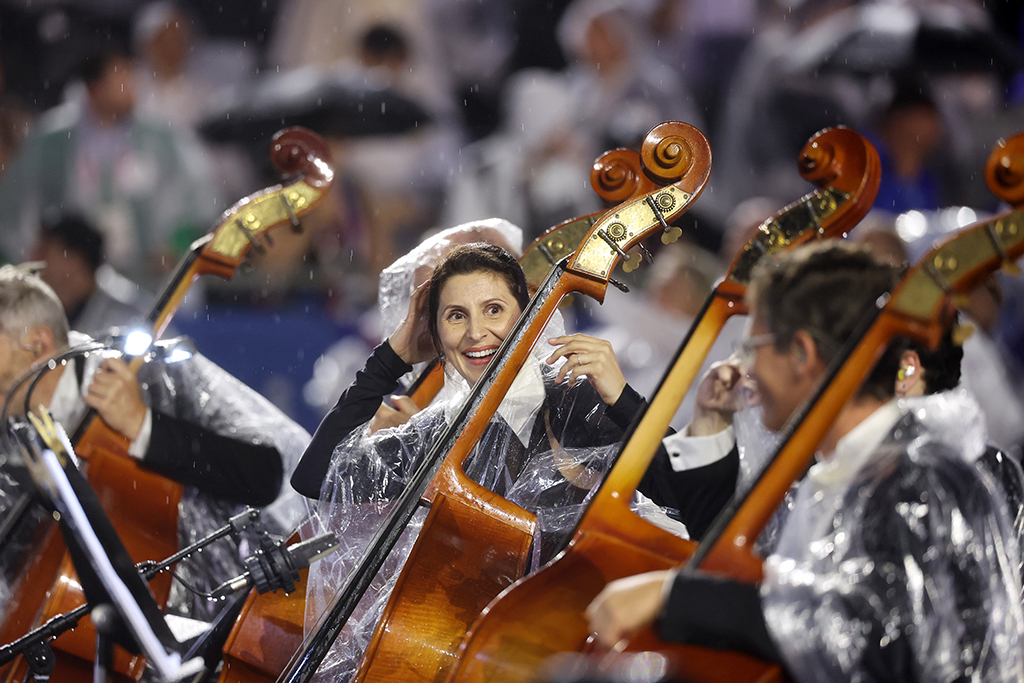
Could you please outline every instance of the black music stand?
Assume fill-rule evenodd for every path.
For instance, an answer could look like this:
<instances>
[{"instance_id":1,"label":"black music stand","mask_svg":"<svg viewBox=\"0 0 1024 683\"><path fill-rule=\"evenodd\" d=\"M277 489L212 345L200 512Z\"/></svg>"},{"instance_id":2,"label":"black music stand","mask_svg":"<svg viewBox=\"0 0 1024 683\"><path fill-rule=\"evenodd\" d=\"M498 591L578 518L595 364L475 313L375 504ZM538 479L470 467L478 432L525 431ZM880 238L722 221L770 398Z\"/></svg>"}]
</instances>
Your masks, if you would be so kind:
<instances>
[{"instance_id":1,"label":"black music stand","mask_svg":"<svg viewBox=\"0 0 1024 683\"><path fill-rule=\"evenodd\" d=\"M93 491L77 468L71 455L73 451L66 434L46 416L40 419L32 415L31 424L15 430L23 447L27 465L37 485L52 501L59 516L60 527L81 583L97 632L97 646L94 681L106 681L115 642L133 653L142 653L157 673L166 681L178 681L202 671L204 661L197 657L184 662L178 650L180 646L170 631L148 587L136 568Z\"/></svg>"}]
</instances>

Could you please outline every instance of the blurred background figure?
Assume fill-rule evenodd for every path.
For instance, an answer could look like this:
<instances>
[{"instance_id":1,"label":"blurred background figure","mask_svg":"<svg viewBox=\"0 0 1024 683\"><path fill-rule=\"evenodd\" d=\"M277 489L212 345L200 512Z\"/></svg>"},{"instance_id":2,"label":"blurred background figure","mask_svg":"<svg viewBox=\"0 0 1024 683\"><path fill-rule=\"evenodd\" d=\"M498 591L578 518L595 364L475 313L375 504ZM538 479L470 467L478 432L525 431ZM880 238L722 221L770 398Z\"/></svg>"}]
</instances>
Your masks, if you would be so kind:
<instances>
[{"instance_id":1,"label":"blurred background figure","mask_svg":"<svg viewBox=\"0 0 1024 683\"><path fill-rule=\"evenodd\" d=\"M630 284L632 291L627 294L613 288L608 289L604 303L600 306L588 301L584 304L593 317L591 334L607 339L612 345L627 382L646 398L652 397L681 343L725 269L714 254L691 242L681 240L659 249L652 266L639 283ZM710 364L728 357L732 350L732 342L742 333L742 321L738 320L727 325L710 351L706 362L697 375L701 377ZM681 404L672 423L679 430L691 420L696 392L690 392Z\"/></svg>"},{"instance_id":2,"label":"blurred background figure","mask_svg":"<svg viewBox=\"0 0 1024 683\"><path fill-rule=\"evenodd\" d=\"M43 211L53 206L77 211L88 217L104 237L104 256L112 265L152 288L187 245L223 207L215 200L204 160L189 143L166 125L152 124L136 116L131 60L115 46L105 46L82 60L78 72L83 90L80 95L44 114L0 182L0 225L6 253L18 257L32 244Z\"/></svg>"},{"instance_id":3,"label":"blurred background figure","mask_svg":"<svg viewBox=\"0 0 1024 683\"><path fill-rule=\"evenodd\" d=\"M923 80L902 77L897 81L893 96L889 104L865 133L878 150L881 163L881 182L875 203L876 207L897 214L912 210L934 210L940 208L942 192L935 164L935 158L945 138L945 122Z\"/></svg>"},{"instance_id":4,"label":"blurred background figure","mask_svg":"<svg viewBox=\"0 0 1024 683\"><path fill-rule=\"evenodd\" d=\"M146 302L137 285L119 274L103 261L103 236L81 216L73 214L60 215L54 214L43 221L37 242L31 252L31 259L46 263L39 275L54 291L60 300L72 328L101 339L112 327L129 327L144 322L147 311L143 307Z\"/></svg>"},{"instance_id":5,"label":"blurred background figure","mask_svg":"<svg viewBox=\"0 0 1024 683\"><path fill-rule=\"evenodd\" d=\"M14 161L27 134L31 125L32 117L32 112L19 97L9 92L6 88L6 77L2 58L0 58L0 176L1 178L8 165ZM4 256L0 251L0 257Z\"/></svg>"},{"instance_id":6,"label":"blurred background figure","mask_svg":"<svg viewBox=\"0 0 1024 683\"><path fill-rule=\"evenodd\" d=\"M619 0L575 0L566 10L558 25L558 42L570 65L564 70L525 69L510 77L505 94L503 123L495 133L467 149L459 172L453 179L444 222L453 223L500 214L522 225L530 240L560 222L601 208L589 184L590 164L606 150L621 147L637 149L650 128L665 120L682 120L700 127L702 119L676 72L658 58L650 29L651 3L636 3Z\"/></svg>"},{"instance_id":7,"label":"blurred background figure","mask_svg":"<svg viewBox=\"0 0 1024 683\"><path fill-rule=\"evenodd\" d=\"M154 119L164 119L178 126L191 128L198 122L216 88L189 70L194 47L192 37L192 21L175 3L162 1L148 4L141 8L135 18L132 37L133 51L138 61L137 71L138 112Z\"/></svg>"}]
</instances>

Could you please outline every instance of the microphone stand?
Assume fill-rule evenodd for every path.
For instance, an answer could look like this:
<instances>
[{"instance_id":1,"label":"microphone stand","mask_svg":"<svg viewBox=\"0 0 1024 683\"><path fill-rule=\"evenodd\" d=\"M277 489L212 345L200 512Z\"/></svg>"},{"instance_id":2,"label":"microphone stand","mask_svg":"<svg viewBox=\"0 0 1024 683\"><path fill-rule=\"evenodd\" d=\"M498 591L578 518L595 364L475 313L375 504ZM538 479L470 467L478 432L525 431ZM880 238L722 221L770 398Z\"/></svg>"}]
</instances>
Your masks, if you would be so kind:
<instances>
[{"instance_id":1,"label":"microphone stand","mask_svg":"<svg viewBox=\"0 0 1024 683\"><path fill-rule=\"evenodd\" d=\"M0 646L0 667L10 662L20 654L24 654L34 681L48 681L56 662L50 643L64 633L76 627L81 619L91 612L97 631L97 667L103 666L104 671L110 662L109 655L113 644L108 635L116 630L118 616L108 603L93 605L86 603L66 613L56 615L45 623L9 644ZM258 529L262 538L264 533L259 510L248 508L231 518L227 524L201 539L161 561L145 561L137 564L136 568L142 578L148 581L178 562L219 539L239 532L250 524ZM103 677L96 680L105 680L107 676L103 672ZM232 610L233 604L225 607Z\"/></svg>"}]
</instances>

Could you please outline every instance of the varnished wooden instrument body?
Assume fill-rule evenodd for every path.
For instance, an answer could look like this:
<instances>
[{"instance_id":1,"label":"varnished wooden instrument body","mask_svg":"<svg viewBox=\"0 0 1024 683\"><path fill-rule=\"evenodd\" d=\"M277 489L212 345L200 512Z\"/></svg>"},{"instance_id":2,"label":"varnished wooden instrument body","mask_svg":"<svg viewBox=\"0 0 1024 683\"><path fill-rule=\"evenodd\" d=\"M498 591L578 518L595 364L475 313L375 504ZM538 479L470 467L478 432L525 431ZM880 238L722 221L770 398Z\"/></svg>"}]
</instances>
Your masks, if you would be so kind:
<instances>
[{"instance_id":1,"label":"varnished wooden instrument body","mask_svg":"<svg viewBox=\"0 0 1024 683\"><path fill-rule=\"evenodd\" d=\"M646 199L662 208L672 221L703 191L711 168L711 150L701 133L686 124L670 123L654 128L645 140L641 159L650 173L675 182L610 210L596 223L550 291L540 290L545 298L525 334L508 357L490 391L434 477L426 496L431 503L430 512L387 604L355 679L359 681L415 681L440 678L454 662L457 650L469 624L492 598L524 573L535 524L535 516L470 480L462 470L466 459L561 300L570 293L583 293L601 301L617 257L606 244L609 237L626 249L660 226Z\"/></svg>"},{"instance_id":2,"label":"varnished wooden instrument body","mask_svg":"<svg viewBox=\"0 0 1024 683\"><path fill-rule=\"evenodd\" d=\"M817 238L844 234L855 226L872 206L879 182L879 159L872 145L848 129L828 129L811 138L798 161L803 175L822 188L769 218L732 263L728 275L715 289L695 323L641 421L631 435L604 483L580 522L567 549L539 572L516 583L491 604L470 630L449 681L528 681L535 675L537 665L549 655L564 651L585 651L589 646L589 631L583 612L608 581L683 564L698 547L694 542L674 536L637 517L629 508L633 494L650 464L676 410L690 388L708 352L729 316L746 312L743 299L752 268L760 257ZM693 679L703 681L726 681L738 670L764 673L766 681L777 679L778 672L765 672L762 664L740 654L724 653L729 668L708 668L709 677ZM755 561L718 563L717 557L707 568L752 576L760 569Z\"/></svg>"},{"instance_id":3,"label":"varnished wooden instrument body","mask_svg":"<svg viewBox=\"0 0 1024 683\"><path fill-rule=\"evenodd\" d=\"M250 592L225 646L224 667L218 683L252 683L273 681L282 673L289 657L297 650L302 640L306 570L301 570L303 584L288 596L277 592L262 594ZM599 212L561 223L548 230L525 250L520 260L529 284L539 288L553 265L574 251L603 213ZM612 204L619 203L653 190L658 185L643 173L639 153L628 150L611 150L595 161L591 174L591 182L595 191L604 201ZM444 376L440 366L434 365L415 384L408 394L421 409L427 407L443 386Z\"/></svg>"},{"instance_id":4,"label":"varnished wooden instrument body","mask_svg":"<svg viewBox=\"0 0 1024 683\"><path fill-rule=\"evenodd\" d=\"M327 145L315 135L302 129L289 129L276 135L271 146L271 159L282 173L302 176L290 184L270 187L237 203L222 215L215 230L194 244L147 317L155 339L163 333L193 282L206 273L229 279L248 251L267 231L286 222L297 228L297 218L310 210L325 196L333 177ZM142 467L128 453L129 441L92 412L73 433L76 452L86 464L85 475L134 562L163 560L178 551L177 527L181 485ZM84 604L84 596L57 526L49 524L38 549L30 559L0 633L1 642L9 642L52 617ZM86 618L73 630L62 635L51 644L58 656L52 680L91 679L97 637L91 621ZM145 669L145 659L115 647L114 676L138 680ZM164 607L170 590L171 575L163 574L149 583L159 605ZM22 681L28 669L21 658L7 668L8 681ZM130 362L136 372L143 361L138 358Z\"/></svg>"}]
</instances>

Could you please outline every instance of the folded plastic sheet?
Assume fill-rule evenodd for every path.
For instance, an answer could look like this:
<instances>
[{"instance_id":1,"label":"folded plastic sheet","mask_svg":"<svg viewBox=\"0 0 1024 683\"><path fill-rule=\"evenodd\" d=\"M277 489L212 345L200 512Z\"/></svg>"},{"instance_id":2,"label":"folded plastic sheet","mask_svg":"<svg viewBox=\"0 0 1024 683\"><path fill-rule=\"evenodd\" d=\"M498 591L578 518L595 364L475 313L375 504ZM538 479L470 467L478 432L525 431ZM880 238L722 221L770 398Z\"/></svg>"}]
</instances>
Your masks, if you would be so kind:
<instances>
[{"instance_id":1,"label":"folded plastic sheet","mask_svg":"<svg viewBox=\"0 0 1024 683\"><path fill-rule=\"evenodd\" d=\"M798 485L774 552L766 561L762 597L767 623L788 670L797 681L942 681L965 680L984 682L1024 680L1023 621L1020 598L1020 551L1004 495L990 474L976 462L986 442L976 403L964 392L957 391L900 402L901 418L864 464L852 475L840 480L806 480Z\"/></svg>"}]
</instances>

